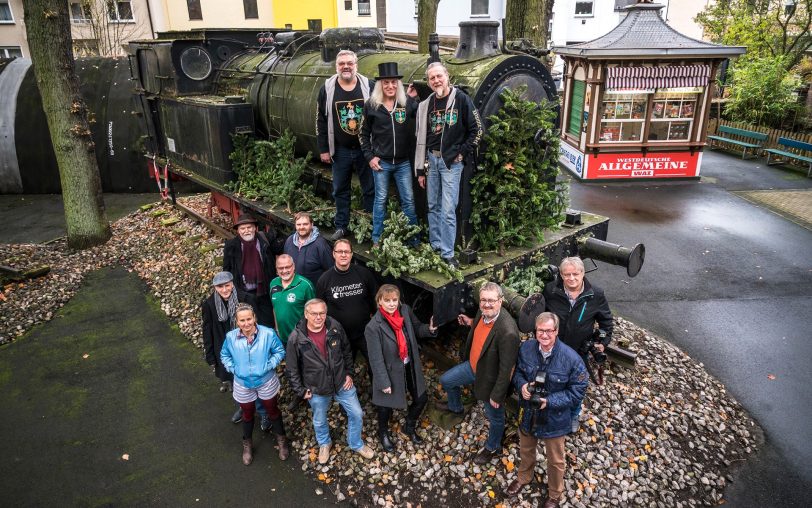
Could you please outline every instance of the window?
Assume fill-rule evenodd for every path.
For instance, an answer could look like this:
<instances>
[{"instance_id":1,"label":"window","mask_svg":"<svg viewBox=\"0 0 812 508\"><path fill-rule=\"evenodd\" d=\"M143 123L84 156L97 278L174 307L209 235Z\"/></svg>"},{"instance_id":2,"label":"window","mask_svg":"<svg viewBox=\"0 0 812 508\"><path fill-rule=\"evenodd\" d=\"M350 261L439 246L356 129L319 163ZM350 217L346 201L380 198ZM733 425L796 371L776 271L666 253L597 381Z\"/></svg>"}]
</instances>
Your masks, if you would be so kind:
<instances>
[{"instance_id":1,"label":"window","mask_svg":"<svg viewBox=\"0 0 812 508\"><path fill-rule=\"evenodd\" d=\"M86 23L90 23L90 15L89 6L88 6L82 2L71 2L69 6L70 8L71 23L77 24Z\"/></svg>"},{"instance_id":2,"label":"window","mask_svg":"<svg viewBox=\"0 0 812 508\"><path fill-rule=\"evenodd\" d=\"M482 15L489 15L489 0L471 0L471 16Z\"/></svg>"},{"instance_id":3,"label":"window","mask_svg":"<svg viewBox=\"0 0 812 508\"><path fill-rule=\"evenodd\" d=\"M258 13L257 0L243 0L244 7L245 19L258 19Z\"/></svg>"},{"instance_id":4,"label":"window","mask_svg":"<svg viewBox=\"0 0 812 508\"><path fill-rule=\"evenodd\" d=\"M581 0L575 2L575 16L588 17L593 16L593 0L579 1Z\"/></svg>"},{"instance_id":5,"label":"window","mask_svg":"<svg viewBox=\"0 0 812 508\"><path fill-rule=\"evenodd\" d=\"M352 0L345 0L344 5L345 10L347 11L351 11L352 9Z\"/></svg>"},{"instance_id":6,"label":"window","mask_svg":"<svg viewBox=\"0 0 812 508\"><path fill-rule=\"evenodd\" d=\"M14 21L9 2L3 0L0 4L0 23L14 23Z\"/></svg>"},{"instance_id":7,"label":"window","mask_svg":"<svg viewBox=\"0 0 812 508\"><path fill-rule=\"evenodd\" d=\"M643 127L647 117L646 113L649 94L654 90L619 90L606 92L602 102L600 140L604 142L640 142L642 138Z\"/></svg>"},{"instance_id":8,"label":"window","mask_svg":"<svg viewBox=\"0 0 812 508\"><path fill-rule=\"evenodd\" d=\"M0 58L13 58L17 57L21 58L23 55L20 47L0 47Z\"/></svg>"},{"instance_id":9,"label":"window","mask_svg":"<svg viewBox=\"0 0 812 508\"><path fill-rule=\"evenodd\" d=\"M371 9L370 0L358 0L358 16L371 16Z\"/></svg>"},{"instance_id":10,"label":"window","mask_svg":"<svg viewBox=\"0 0 812 508\"><path fill-rule=\"evenodd\" d=\"M695 112L697 107L697 99L702 92L703 87L690 88L660 88L654 96L652 108L651 123L648 137L648 141L684 141L689 139Z\"/></svg>"},{"instance_id":11,"label":"window","mask_svg":"<svg viewBox=\"0 0 812 508\"><path fill-rule=\"evenodd\" d=\"M187 7L189 15L189 20L203 20L201 5L199 0L187 0Z\"/></svg>"},{"instance_id":12,"label":"window","mask_svg":"<svg viewBox=\"0 0 812 508\"><path fill-rule=\"evenodd\" d=\"M99 56L98 41L90 39L77 39L73 41L73 53L75 58L86 57Z\"/></svg>"},{"instance_id":13,"label":"window","mask_svg":"<svg viewBox=\"0 0 812 508\"><path fill-rule=\"evenodd\" d=\"M109 19L113 22L134 22L132 7L130 0L124 0L114 1L108 0L107 4Z\"/></svg>"}]
</instances>

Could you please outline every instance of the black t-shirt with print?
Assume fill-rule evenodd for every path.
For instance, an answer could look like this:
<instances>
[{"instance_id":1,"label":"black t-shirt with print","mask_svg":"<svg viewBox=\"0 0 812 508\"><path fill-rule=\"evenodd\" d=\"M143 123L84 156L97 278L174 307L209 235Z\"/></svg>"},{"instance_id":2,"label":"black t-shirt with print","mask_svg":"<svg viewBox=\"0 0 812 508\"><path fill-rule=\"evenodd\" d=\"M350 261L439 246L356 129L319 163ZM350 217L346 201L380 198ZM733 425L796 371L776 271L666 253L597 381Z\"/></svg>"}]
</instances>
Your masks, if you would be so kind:
<instances>
[{"instance_id":1,"label":"black t-shirt with print","mask_svg":"<svg viewBox=\"0 0 812 508\"><path fill-rule=\"evenodd\" d=\"M333 101L333 127L335 146L352 149L360 149L359 135L363 124L363 112L364 100L360 80L357 80L356 87L350 92L345 91L337 81Z\"/></svg>"},{"instance_id":2,"label":"black t-shirt with print","mask_svg":"<svg viewBox=\"0 0 812 508\"><path fill-rule=\"evenodd\" d=\"M449 112L446 111L449 94L440 99L435 95L429 105L428 112L427 150L441 150L441 140L443 128L447 120L449 124L453 124L449 118ZM451 110L452 114L457 110Z\"/></svg>"}]
</instances>

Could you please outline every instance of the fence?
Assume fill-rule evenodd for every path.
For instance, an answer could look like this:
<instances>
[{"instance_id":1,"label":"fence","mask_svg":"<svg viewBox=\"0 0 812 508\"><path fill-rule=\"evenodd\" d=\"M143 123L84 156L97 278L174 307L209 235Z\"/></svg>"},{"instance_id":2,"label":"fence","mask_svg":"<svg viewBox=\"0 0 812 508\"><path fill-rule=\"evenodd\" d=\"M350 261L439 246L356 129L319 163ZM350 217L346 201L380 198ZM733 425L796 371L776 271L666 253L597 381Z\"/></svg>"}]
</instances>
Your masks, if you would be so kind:
<instances>
[{"instance_id":1,"label":"fence","mask_svg":"<svg viewBox=\"0 0 812 508\"><path fill-rule=\"evenodd\" d=\"M708 134L713 135L717 134L719 126L725 126L753 131L767 134L768 137L763 144L763 148L775 148L792 151L783 146L778 146L778 137L785 137L808 143L812 143L812 133L800 133L791 131L754 126L744 122L733 122L725 120L719 120L711 118L708 125Z\"/></svg>"}]
</instances>

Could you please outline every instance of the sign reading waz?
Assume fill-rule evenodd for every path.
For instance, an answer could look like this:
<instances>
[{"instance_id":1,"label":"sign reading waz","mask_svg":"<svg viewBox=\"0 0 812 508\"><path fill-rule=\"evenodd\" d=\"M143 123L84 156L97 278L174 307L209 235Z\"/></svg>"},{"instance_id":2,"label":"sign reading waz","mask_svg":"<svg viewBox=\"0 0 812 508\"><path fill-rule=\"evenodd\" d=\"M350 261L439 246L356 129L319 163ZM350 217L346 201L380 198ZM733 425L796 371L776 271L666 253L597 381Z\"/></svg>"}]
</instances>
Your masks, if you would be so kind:
<instances>
[{"instance_id":1,"label":"sign reading waz","mask_svg":"<svg viewBox=\"0 0 812 508\"><path fill-rule=\"evenodd\" d=\"M691 178L699 176L702 157L701 152L650 152L645 156L641 153L600 153L596 155L581 152L562 140L560 145L559 162L577 177L586 180L610 179L657 178Z\"/></svg>"}]
</instances>

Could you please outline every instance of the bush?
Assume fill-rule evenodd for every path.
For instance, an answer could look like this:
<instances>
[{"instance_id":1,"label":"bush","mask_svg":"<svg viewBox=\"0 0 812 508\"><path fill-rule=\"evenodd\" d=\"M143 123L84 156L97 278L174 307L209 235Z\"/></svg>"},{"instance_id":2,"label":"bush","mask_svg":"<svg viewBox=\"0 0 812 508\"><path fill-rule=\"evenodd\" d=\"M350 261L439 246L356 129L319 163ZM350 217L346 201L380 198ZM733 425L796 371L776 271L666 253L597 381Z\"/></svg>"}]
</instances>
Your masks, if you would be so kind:
<instances>
[{"instance_id":1,"label":"bush","mask_svg":"<svg viewBox=\"0 0 812 508\"><path fill-rule=\"evenodd\" d=\"M799 77L790 71L785 70L784 57L762 57L738 61L732 71L732 79L730 89L730 100L725 109L725 116L732 121L741 121L756 125L778 128L791 128L798 116L803 114L805 107L797 102L796 89L802 85Z\"/></svg>"}]
</instances>

